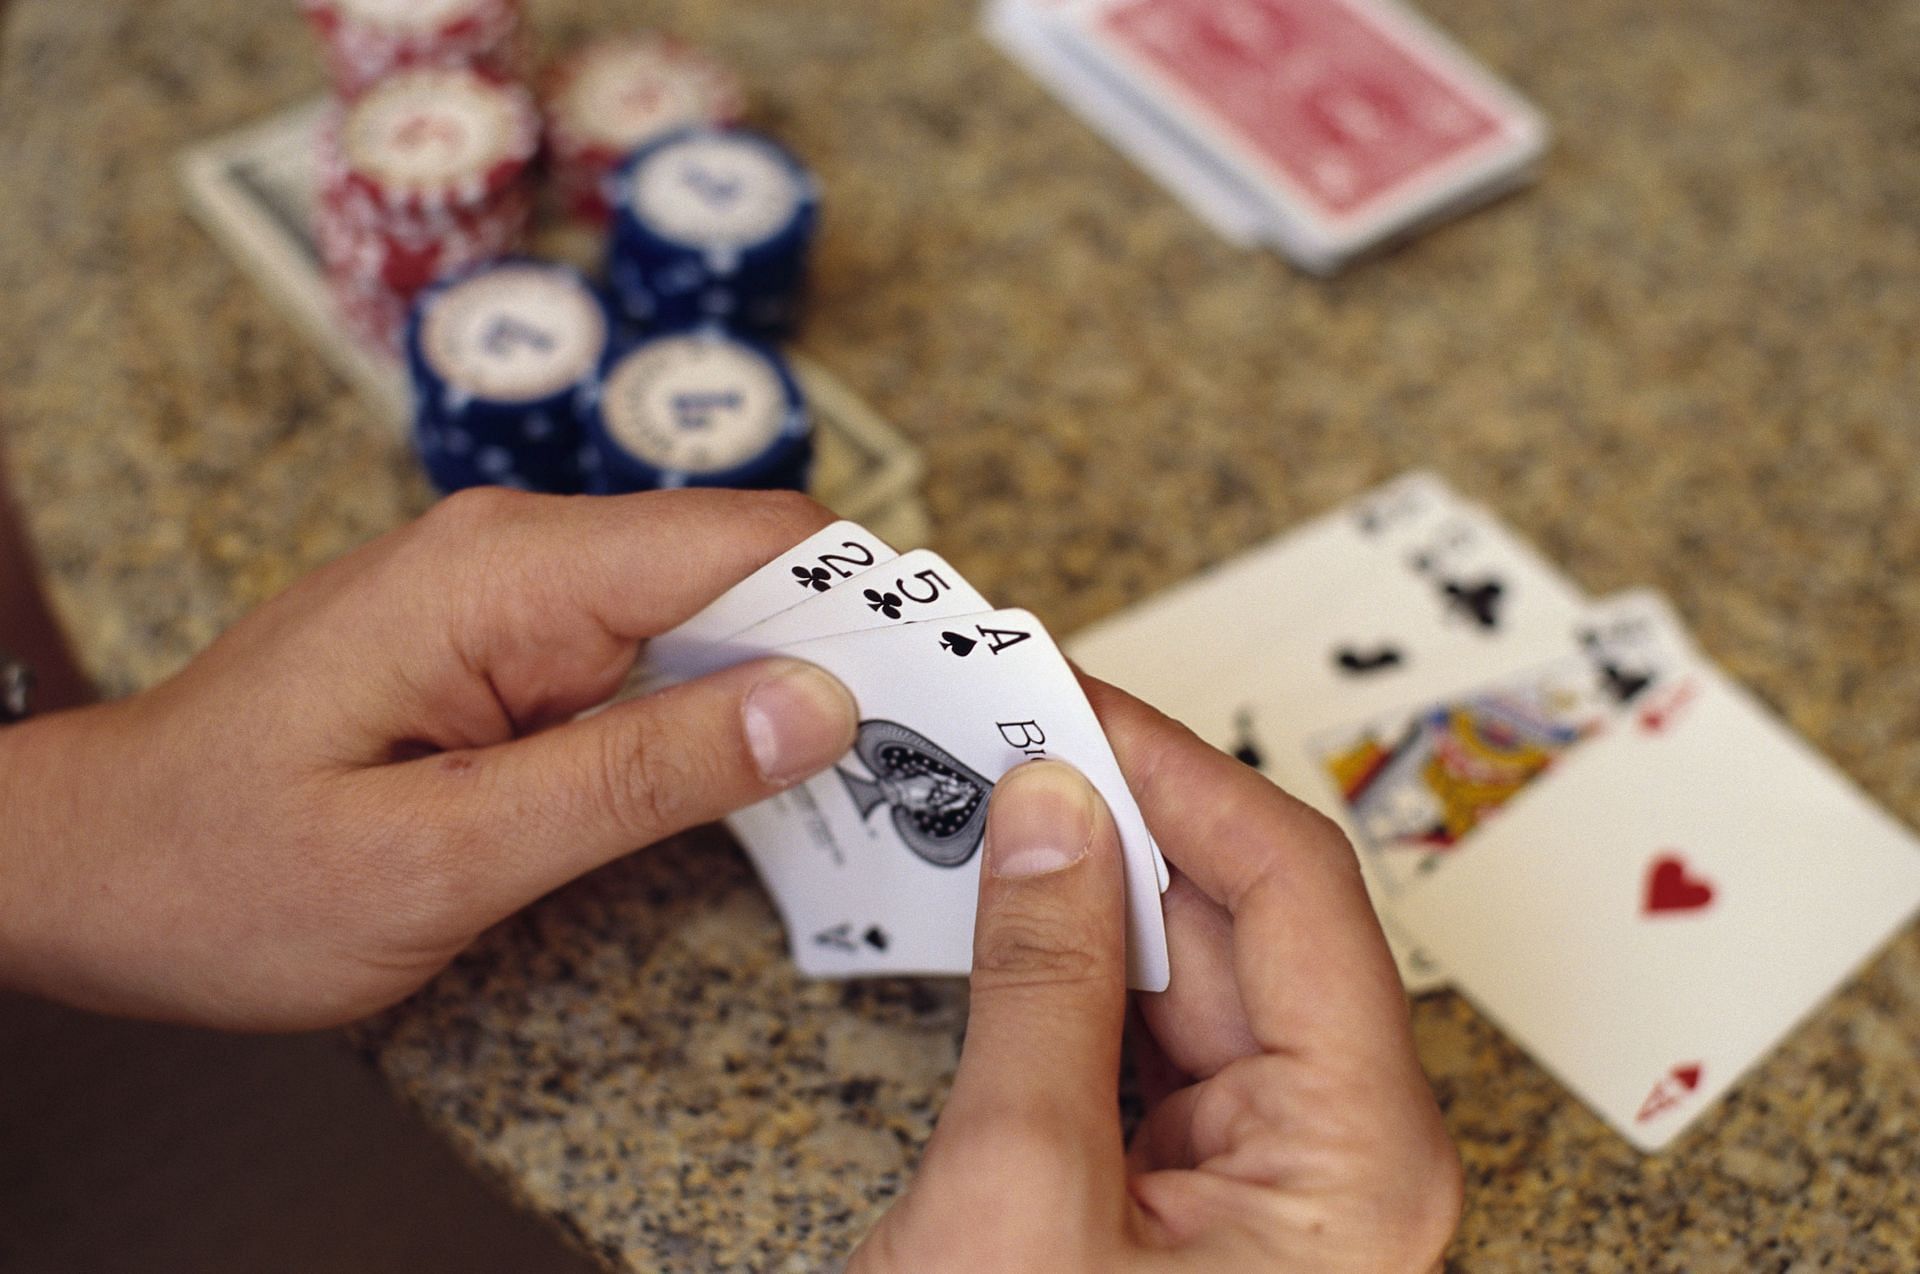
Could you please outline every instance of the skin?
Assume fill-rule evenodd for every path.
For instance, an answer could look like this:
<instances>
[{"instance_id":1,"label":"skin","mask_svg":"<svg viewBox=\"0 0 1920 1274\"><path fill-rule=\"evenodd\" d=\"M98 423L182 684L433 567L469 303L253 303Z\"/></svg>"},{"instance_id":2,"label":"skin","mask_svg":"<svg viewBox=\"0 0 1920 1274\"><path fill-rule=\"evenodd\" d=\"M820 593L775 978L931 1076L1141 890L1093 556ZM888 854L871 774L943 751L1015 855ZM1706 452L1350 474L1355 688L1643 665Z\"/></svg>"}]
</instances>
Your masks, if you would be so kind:
<instances>
[{"instance_id":1,"label":"skin","mask_svg":"<svg viewBox=\"0 0 1920 1274\"><path fill-rule=\"evenodd\" d=\"M1330 822L1156 711L1091 678L1085 683L1148 823L1175 873L1164 903L1173 979L1166 993L1137 996L1150 1110L1129 1146L1121 1141L1116 1081L1127 1011L1121 855L1111 816L1088 787L1094 819L1080 830L1057 796L1051 815L1008 807L1047 798L1017 772L995 790L982 875L968 1031L954 1087L912 1186L854 1256L852 1274L959 1271L1312 1271L1318 1273L1437 1270L1461 1212L1461 1168L1413 1049L1405 1000L1346 839ZM1044 876L1007 876L1007 826L1029 839L1052 818L1054 841L1086 845L1078 861Z\"/></svg>"},{"instance_id":2,"label":"skin","mask_svg":"<svg viewBox=\"0 0 1920 1274\"><path fill-rule=\"evenodd\" d=\"M712 491L571 500L483 490L463 495L319 571L238 624L172 680L134 698L45 716L0 733L0 984L103 1011L251 1031L312 1028L352 1021L412 993L488 926L563 883L633 849L768 796L839 759L850 745L858 712L842 687L810 665L764 660L574 719L620 686L645 638L669 628L832 517L804 497ZM1346 842L1329 823L1169 720L1108 686L1085 685L1175 876L1164 901L1174 984L1136 1002L1154 1106L1129 1148L1121 1140L1115 1093L1127 999L1121 857L1111 818L1084 779L1056 762L1023 767L996 786L982 876L969 1031L953 1093L911 1188L855 1256L855 1271L1422 1270L1435 1266L1459 1216L1461 1171L1413 1052L1405 1002Z\"/></svg>"}]
</instances>

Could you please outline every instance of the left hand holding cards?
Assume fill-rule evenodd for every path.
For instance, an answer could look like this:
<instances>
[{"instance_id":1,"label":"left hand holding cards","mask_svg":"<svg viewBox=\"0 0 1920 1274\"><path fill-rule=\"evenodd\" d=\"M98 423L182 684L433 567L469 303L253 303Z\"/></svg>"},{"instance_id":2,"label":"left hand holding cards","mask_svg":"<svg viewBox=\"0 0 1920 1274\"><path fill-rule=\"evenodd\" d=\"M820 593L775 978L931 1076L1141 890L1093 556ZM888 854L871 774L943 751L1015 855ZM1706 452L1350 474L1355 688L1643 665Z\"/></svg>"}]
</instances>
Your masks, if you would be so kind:
<instances>
[{"instance_id":1,"label":"left hand holding cards","mask_svg":"<svg viewBox=\"0 0 1920 1274\"><path fill-rule=\"evenodd\" d=\"M1092 784L1057 761L1021 765L999 781L988 811L968 1031L953 1090L912 1186L852 1258L853 1274L987 1270L1423 1270L1436 1268L1461 1211L1461 1169L1413 1050L1406 1005L1349 846L1332 825L1248 769L1122 692L1089 680L1086 687L1144 815L1175 871L1165 905L1175 975L1166 993L1142 996L1141 1080L1150 1108L1130 1147L1120 1137L1117 1082L1126 1007L1123 855L1117 824Z\"/></svg>"},{"instance_id":2,"label":"left hand holding cards","mask_svg":"<svg viewBox=\"0 0 1920 1274\"><path fill-rule=\"evenodd\" d=\"M321 570L239 622L173 680L128 700L32 720L0 735L0 983L102 1011L241 1029L307 1029L355 1019L409 995L488 926L566 881L649 842L761 799L841 759L855 738L854 700L827 673L793 660L756 661L573 721L620 686L645 638L681 624L742 576L832 520L803 496L708 490L574 501L487 489L465 493Z\"/></svg>"}]
</instances>

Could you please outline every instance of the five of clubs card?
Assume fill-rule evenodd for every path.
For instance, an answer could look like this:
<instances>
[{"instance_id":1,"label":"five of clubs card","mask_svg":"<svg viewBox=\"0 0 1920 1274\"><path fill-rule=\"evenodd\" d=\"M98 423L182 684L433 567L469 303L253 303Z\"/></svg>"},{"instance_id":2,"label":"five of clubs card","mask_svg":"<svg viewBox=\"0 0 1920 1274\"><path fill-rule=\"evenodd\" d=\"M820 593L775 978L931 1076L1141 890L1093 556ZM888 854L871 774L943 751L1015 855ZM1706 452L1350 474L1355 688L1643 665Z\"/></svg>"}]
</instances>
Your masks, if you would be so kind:
<instances>
[{"instance_id":1,"label":"five of clubs card","mask_svg":"<svg viewBox=\"0 0 1920 1274\"><path fill-rule=\"evenodd\" d=\"M1701 655L1661 597L1638 591L1591 601L1489 513L1423 472L1403 477L1081 633L1067 647L1081 667L1146 699L1340 823L1352 839L1385 936L1411 993L1454 986L1636 1146L1654 1151L1672 1140L1876 951L1920 906L1920 849L1913 837ZM728 819L775 899L799 969L819 977L967 974L986 816L994 786L1011 768L1041 755L1070 762L1088 776L1113 811L1126 862L1129 984L1162 991L1171 976L1160 901L1169 873L1066 656L1030 612L995 608L936 552L901 553L845 521L802 541L649 647L647 684L663 684L778 652L836 674L860 705L854 749L832 770Z\"/></svg>"}]
</instances>

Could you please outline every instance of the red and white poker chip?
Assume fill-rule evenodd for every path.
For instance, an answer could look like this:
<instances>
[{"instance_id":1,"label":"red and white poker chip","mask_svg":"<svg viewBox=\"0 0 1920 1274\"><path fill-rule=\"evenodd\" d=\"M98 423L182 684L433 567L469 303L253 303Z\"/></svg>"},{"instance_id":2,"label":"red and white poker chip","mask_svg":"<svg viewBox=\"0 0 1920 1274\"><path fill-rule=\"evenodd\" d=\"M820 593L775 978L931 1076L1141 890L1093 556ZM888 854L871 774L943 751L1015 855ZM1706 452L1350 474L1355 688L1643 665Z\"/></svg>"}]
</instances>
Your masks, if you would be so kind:
<instances>
[{"instance_id":1,"label":"red and white poker chip","mask_svg":"<svg viewBox=\"0 0 1920 1274\"><path fill-rule=\"evenodd\" d=\"M469 68L406 71L390 77L344 108L321 134L320 173L324 188L337 190L337 197L363 207L368 218L386 224L396 219L429 222L478 212L523 183L539 145L539 120L530 95L521 87Z\"/></svg>"},{"instance_id":2,"label":"red and white poker chip","mask_svg":"<svg viewBox=\"0 0 1920 1274\"><path fill-rule=\"evenodd\" d=\"M668 36L645 32L595 41L564 60L549 78L544 95L553 181L564 207L577 216L603 222L611 213L604 184L622 159L638 147L675 129L696 124L731 124L744 113L745 97L739 78L725 66Z\"/></svg>"},{"instance_id":3,"label":"red and white poker chip","mask_svg":"<svg viewBox=\"0 0 1920 1274\"><path fill-rule=\"evenodd\" d=\"M516 67L520 0L302 0L302 6L323 44L336 86L343 96L354 97L394 73L417 68L479 67L509 75Z\"/></svg>"}]
</instances>

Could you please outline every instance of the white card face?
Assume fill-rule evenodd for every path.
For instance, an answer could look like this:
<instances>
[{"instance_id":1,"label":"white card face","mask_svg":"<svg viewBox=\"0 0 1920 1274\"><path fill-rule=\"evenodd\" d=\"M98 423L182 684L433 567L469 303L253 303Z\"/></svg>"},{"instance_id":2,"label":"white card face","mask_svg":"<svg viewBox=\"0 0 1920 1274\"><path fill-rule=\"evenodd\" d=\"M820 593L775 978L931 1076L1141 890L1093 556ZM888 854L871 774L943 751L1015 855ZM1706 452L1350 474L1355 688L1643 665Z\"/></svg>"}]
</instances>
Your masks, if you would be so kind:
<instances>
[{"instance_id":1,"label":"white card face","mask_svg":"<svg viewBox=\"0 0 1920 1274\"><path fill-rule=\"evenodd\" d=\"M728 820L766 882L785 920L796 964L812 977L969 973L981 845L991 787L1012 767L1042 755L1072 763L1098 788L1112 810L1126 858L1129 985L1159 991L1168 981L1166 942L1148 833L1101 728L1064 658L1030 612L1005 609L953 619L873 629L800 643L783 652L823 667L846 684L859 704L862 724L854 751L835 769Z\"/></svg>"},{"instance_id":2,"label":"white card face","mask_svg":"<svg viewBox=\"0 0 1920 1274\"><path fill-rule=\"evenodd\" d=\"M1416 472L1379 487L1337 510L1076 636L1067 647L1081 667L1140 696L1331 815L1338 812L1326 789L1305 769L1299 731L1307 724L1330 725L1416 700L1428 686L1447 686L1566 650L1567 635L1587 607L1577 590L1486 513L1462 501L1434 476ZM1393 921L1376 878L1368 877L1405 985L1416 993L1445 984L1436 962L1416 952Z\"/></svg>"},{"instance_id":3,"label":"white card face","mask_svg":"<svg viewBox=\"0 0 1920 1274\"><path fill-rule=\"evenodd\" d=\"M1569 758L1563 770L1523 794L1478 832L1461 854L1396 903L1398 914L1476 1005L1639 1148L1651 1151L1666 1145L1888 939L1920 903L1920 844L1742 690L1703 662L1683 668L1618 727Z\"/></svg>"},{"instance_id":4,"label":"white card face","mask_svg":"<svg viewBox=\"0 0 1920 1274\"><path fill-rule=\"evenodd\" d=\"M700 676L699 662L706 648L896 556L893 548L858 524L843 520L826 527L762 566L695 615L668 632L651 639L646 653L651 681L655 684Z\"/></svg>"},{"instance_id":5,"label":"white card face","mask_svg":"<svg viewBox=\"0 0 1920 1274\"><path fill-rule=\"evenodd\" d=\"M924 549L911 551L857 575L735 635L727 644L762 650L776 649L815 638L874 628L988 611L994 607L939 554Z\"/></svg>"},{"instance_id":6,"label":"white card face","mask_svg":"<svg viewBox=\"0 0 1920 1274\"><path fill-rule=\"evenodd\" d=\"M1691 646L1677 620L1657 594L1634 591L1597 602L1566 635L1560 653L1534 665L1504 669L1491 677L1475 667L1471 678L1424 699L1324 730L1310 730L1302 746L1287 751L1279 769L1297 781L1301 796L1342 822L1387 894L1397 897L1456 853L1476 830L1536 782L1545 782L1571 754L1602 735L1692 657Z\"/></svg>"}]
</instances>

